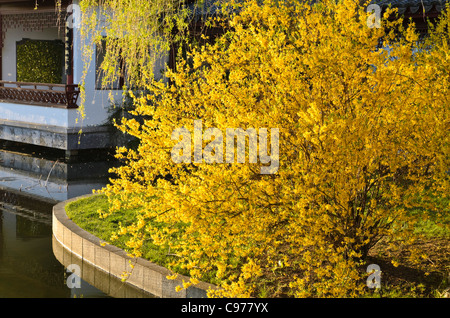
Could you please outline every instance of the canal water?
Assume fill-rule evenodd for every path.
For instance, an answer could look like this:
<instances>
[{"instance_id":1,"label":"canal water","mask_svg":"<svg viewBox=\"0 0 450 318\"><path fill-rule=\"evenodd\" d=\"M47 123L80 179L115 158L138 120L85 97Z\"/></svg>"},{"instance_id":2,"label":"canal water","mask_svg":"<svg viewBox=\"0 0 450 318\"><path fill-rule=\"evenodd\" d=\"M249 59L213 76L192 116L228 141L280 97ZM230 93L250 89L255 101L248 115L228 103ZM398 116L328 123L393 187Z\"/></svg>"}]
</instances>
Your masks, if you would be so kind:
<instances>
[{"instance_id":1,"label":"canal water","mask_svg":"<svg viewBox=\"0 0 450 318\"><path fill-rule=\"evenodd\" d=\"M0 151L0 298L98 298L111 297L111 287L103 288L106 284L97 278L91 281L78 277L76 288L68 288L68 278L73 279L72 273L66 270L62 255L58 260L57 256L67 252L60 251L52 236L52 207L57 203L81 195L91 193L93 189L101 189L108 182L108 170L115 162L107 156L94 156L67 163L57 154L46 154L45 158L38 150L2 144Z\"/></svg>"}]
</instances>

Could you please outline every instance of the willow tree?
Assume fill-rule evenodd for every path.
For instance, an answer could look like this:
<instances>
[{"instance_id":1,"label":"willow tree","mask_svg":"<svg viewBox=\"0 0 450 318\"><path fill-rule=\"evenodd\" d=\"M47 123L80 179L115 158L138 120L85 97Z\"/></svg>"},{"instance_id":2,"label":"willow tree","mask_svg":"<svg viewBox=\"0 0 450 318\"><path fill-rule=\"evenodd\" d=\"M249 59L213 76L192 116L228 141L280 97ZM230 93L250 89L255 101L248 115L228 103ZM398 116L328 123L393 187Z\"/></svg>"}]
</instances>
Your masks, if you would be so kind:
<instances>
[{"instance_id":1,"label":"willow tree","mask_svg":"<svg viewBox=\"0 0 450 318\"><path fill-rule=\"evenodd\" d=\"M82 56L84 64L84 74L81 80L81 105L80 110L83 118L84 94L84 78L89 67L94 62L95 48L101 48L103 52L103 59L99 66L102 77L101 83L95 83L106 88L112 85L119 85L116 80L119 76L124 78L121 89L142 89L147 84L144 79L156 77L160 77L159 70L164 68L171 47L175 44L180 44L186 40L189 32L188 28L199 7L203 8L203 1L169 0L158 0L154 1L140 0L80 0L81 13L80 26Z\"/></svg>"},{"instance_id":2,"label":"willow tree","mask_svg":"<svg viewBox=\"0 0 450 318\"><path fill-rule=\"evenodd\" d=\"M165 74L170 81L153 81L142 71L148 94L135 97L136 114L146 117L142 124L133 119L124 120L118 128L140 139L138 150L119 148L116 155L127 163L113 171L118 175L104 190L111 202L110 210L101 212L103 217L127 207L137 210L135 223L122 226L111 240L127 234L129 251L140 257L144 245L150 242L177 255L172 264L188 272L193 283L206 278L223 288L214 295L237 296L259 296L268 285L293 296L359 296L365 291L366 273L360 270L371 247L384 237L393 247L413 243L415 223L428 217L427 213L409 213L408 209L417 206L442 212L447 210L436 206L432 196L449 197L449 76L450 62L448 58L450 13L446 13L425 42L421 42L413 25L403 26L400 19L392 21L383 18L380 28L369 28L365 9L352 0L316 2L312 5L295 1L249 1L243 3L229 15L227 32L215 42L191 51L175 70ZM227 156L228 147L234 148L234 137L228 144L227 131L240 128L248 134L248 147L237 147L242 157ZM265 170L272 162L275 169Z\"/></svg>"}]
</instances>

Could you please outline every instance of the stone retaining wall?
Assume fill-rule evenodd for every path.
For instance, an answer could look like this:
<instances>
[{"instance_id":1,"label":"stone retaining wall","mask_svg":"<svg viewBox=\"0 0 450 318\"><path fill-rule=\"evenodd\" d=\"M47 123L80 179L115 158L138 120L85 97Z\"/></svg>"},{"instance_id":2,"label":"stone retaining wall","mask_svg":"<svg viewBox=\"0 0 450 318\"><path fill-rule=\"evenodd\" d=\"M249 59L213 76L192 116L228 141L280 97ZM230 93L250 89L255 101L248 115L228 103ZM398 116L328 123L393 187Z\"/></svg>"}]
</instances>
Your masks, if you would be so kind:
<instances>
[{"instance_id":1,"label":"stone retaining wall","mask_svg":"<svg viewBox=\"0 0 450 318\"><path fill-rule=\"evenodd\" d=\"M63 247L84 261L115 277L121 278L124 272L132 272L125 282L157 297L166 298L197 298L206 297L206 291L210 288L218 288L214 285L202 282L183 290L179 292L175 291L176 286L182 285L182 280L188 281L188 277L178 275L177 279L171 280L165 278L171 274L170 270L141 258L130 258L125 251L117 247L107 244L102 247L100 239L81 228L68 218L64 207L71 202L87 196L82 196L58 203L54 206L53 211L52 229L54 237ZM129 264L130 259L135 266L132 270Z\"/></svg>"}]
</instances>

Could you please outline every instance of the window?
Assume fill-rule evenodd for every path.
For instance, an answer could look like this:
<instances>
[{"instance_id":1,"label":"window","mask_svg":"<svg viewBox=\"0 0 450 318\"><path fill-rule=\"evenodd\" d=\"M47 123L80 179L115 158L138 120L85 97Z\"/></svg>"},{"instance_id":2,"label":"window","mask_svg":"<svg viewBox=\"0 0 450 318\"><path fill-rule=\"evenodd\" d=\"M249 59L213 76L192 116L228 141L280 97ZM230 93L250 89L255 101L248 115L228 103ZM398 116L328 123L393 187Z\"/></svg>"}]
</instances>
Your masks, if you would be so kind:
<instances>
[{"instance_id":1,"label":"window","mask_svg":"<svg viewBox=\"0 0 450 318\"><path fill-rule=\"evenodd\" d=\"M95 86L97 90L121 90L124 85L123 67L124 65L123 60L119 57L116 64L117 66L116 73L117 75L117 71L121 69L120 74L115 80L111 82L105 83L105 71L101 67L102 64L105 58L106 50L106 43L107 39L106 37L101 41L101 45L96 44L96 62L95 66L96 70Z\"/></svg>"},{"instance_id":2,"label":"window","mask_svg":"<svg viewBox=\"0 0 450 318\"><path fill-rule=\"evenodd\" d=\"M16 81L21 82L47 83L58 84L62 84L65 78L63 75L64 71L64 43L60 40L39 40L23 39L20 41L16 42Z\"/></svg>"}]
</instances>

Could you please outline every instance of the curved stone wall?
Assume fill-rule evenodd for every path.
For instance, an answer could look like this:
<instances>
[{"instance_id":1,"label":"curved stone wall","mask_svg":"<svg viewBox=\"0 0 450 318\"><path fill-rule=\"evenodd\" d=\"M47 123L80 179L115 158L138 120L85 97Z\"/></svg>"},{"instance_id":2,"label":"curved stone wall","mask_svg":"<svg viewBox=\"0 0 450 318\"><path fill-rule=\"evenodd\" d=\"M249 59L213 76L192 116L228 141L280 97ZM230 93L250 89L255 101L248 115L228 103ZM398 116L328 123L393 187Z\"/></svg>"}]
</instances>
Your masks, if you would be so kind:
<instances>
[{"instance_id":1,"label":"curved stone wall","mask_svg":"<svg viewBox=\"0 0 450 318\"><path fill-rule=\"evenodd\" d=\"M183 280L188 281L188 277L178 275L177 279L171 280L165 278L171 274L170 270L141 258L130 258L125 251L117 247L107 244L102 247L100 239L81 228L68 218L65 209L66 204L90 195L86 195L58 203L53 207L52 224L53 237L66 249L78 257L84 262L88 263L109 274L118 278L125 272L131 273L126 282L131 285L157 297L166 298L199 298L206 297L206 291L211 288L216 289L214 285L202 282L176 293L175 286L182 285ZM135 266L132 270L129 263L130 259Z\"/></svg>"}]
</instances>

